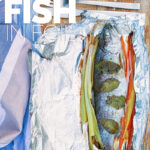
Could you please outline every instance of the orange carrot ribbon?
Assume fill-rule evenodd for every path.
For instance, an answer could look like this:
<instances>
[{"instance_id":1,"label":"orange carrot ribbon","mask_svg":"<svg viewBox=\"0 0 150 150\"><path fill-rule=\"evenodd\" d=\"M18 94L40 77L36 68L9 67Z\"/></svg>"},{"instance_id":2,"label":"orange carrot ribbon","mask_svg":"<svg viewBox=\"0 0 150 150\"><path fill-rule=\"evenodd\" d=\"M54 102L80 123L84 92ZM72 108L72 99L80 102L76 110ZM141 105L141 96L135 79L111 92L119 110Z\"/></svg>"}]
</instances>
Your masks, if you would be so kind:
<instances>
[{"instance_id":1,"label":"orange carrot ribbon","mask_svg":"<svg viewBox=\"0 0 150 150\"><path fill-rule=\"evenodd\" d=\"M125 60L125 76L128 83L128 88L127 92L126 101L127 106L125 110L124 117L122 117L121 122L122 128L119 141L119 150L122 150L123 145L127 143L126 148L128 150L132 149L131 148L133 133L133 120L135 113L135 108L136 96L134 86L134 82L135 64L135 53L133 47L132 41L133 33L131 33L128 37L128 48L126 51L125 44L123 37L124 36L121 36L120 41L121 41L122 49L124 54Z\"/></svg>"}]
</instances>

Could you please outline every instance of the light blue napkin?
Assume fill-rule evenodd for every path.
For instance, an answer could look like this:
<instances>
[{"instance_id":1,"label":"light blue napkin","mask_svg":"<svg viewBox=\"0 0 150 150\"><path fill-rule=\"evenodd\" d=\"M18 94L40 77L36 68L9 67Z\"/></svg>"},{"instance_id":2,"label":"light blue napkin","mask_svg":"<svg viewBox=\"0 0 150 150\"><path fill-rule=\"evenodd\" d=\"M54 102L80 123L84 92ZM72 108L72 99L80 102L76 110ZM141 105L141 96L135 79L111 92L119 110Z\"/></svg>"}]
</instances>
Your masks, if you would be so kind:
<instances>
[{"instance_id":1,"label":"light blue napkin","mask_svg":"<svg viewBox=\"0 0 150 150\"><path fill-rule=\"evenodd\" d=\"M23 24L23 15L17 15L17 23L14 16L12 24L15 30L13 30L11 25L6 25L4 22L4 1L0 1L0 89L3 89L4 91L0 93L0 146L0 150L28 150L30 142L30 127L29 108L29 104L28 106L30 94L29 92L30 90L30 78L28 70L28 60L27 55L28 49L32 48L32 44L37 40L41 33L40 25L36 26L36 30L40 34L35 34L35 39L32 38L32 33L33 25L37 25L32 23L30 24ZM24 36L25 34L26 39L21 39L21 37L16 33L20 31ZM23 6L19 6L21 10L21 14L23 11ZM35 15L31 10L31 16ZM32 0L31 0L31 7L33 2ZM12 30L12 35L10 34Z\"/></svg>"}]
</instances>

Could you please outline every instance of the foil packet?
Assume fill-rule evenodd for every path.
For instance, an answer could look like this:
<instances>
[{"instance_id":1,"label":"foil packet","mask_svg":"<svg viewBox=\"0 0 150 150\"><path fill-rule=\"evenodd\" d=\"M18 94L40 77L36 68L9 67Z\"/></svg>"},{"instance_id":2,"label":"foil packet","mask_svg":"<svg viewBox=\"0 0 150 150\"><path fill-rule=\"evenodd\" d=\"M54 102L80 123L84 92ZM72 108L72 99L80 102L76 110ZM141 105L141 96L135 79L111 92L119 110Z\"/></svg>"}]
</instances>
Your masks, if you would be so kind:
<instances>
[{"instance_id":1,"label":"foil packet","mask_svg":"<svg viewBox=\"0 0 150 150\"><path fill-rule=\"evenodd\" d=\"M110 53L115 55L111 58L117 63L118 49L122 46L114 41L121 35L127 36L131 32L133 32L133 45L136 56L135 74L134 81L136 96L136 113L134 117L133 150L142 150L142 143L145 131L147 120L149 101L149 75L148 54L147 49L144 43L144 26L145 18L143 14L131 14L133 13L118 15L119 14L111 15L108 13L85 12L82 21L71 25L63 25L48 29L45 32L38 40L34 47L38 50L38 53L32 52L32 72L31 101L30 105L31 123L31 135L32 133L30 149L35 150L86 150L90 149L88 137L88 123L81 125L80 103L81 97L81 84L82 80L80 66L82 62L85 44L85 40L91 31L94 36L102 35L105 25L109 24L116 29L112 36L113 41L111 45L106 48ZM101 106L101 102L97 102L95 107L98 111L102 107L106 113L100 111L96 114L98 119L105 115L111 117L119 122L120 116L123 115L123 110L119 110L119 114L111 110L107 111L107 106L103 105ZM99 125L101 136L106 150L113 149L113 147L106 146L109 145L113 145L114 136L106 133ZM121 84L118 89L113 92L117 94L121 92L126 93L124 89L125 85ZM96 53L95 63L98 61L102 54ZM122 77L112 76L121 81ZM102 57L110 58L109 54ZM94 30L93 29L97 23L98 24ZM108 94L103 94L104 98ZM96 95L96 100L100 96ZM100 45L97 49L101 49ZM98 149L95 146L94 149Z\"/></svg>"}]
</instances>

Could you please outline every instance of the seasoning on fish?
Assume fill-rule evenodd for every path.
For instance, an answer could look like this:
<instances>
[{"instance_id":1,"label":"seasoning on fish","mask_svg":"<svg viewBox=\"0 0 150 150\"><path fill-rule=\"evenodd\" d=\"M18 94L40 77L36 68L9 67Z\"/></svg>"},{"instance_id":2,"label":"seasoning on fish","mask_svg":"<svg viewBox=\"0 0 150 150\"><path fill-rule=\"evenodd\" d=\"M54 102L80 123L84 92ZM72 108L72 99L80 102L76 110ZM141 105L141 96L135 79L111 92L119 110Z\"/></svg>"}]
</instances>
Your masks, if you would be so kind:
<instances>
[{"instance_id":1,"label":"seasoning on fish","mask_svg":"<svg viewBox=\"0 0 150 150\"><path fill-rule=\"evenodd\" d=\"M110 105L112 107L116 108L118 110L125 107L126 99L124 96L108 96L107 99L106 104Z\"/></svg>"},{"instance_id":2,"label":"seasoning on fish","mask_svg":"<svg viewBox=\"0 0 150 150\"><path fill-rule=\"evenodd\" d=\"M111 119L100 119L99 121L101 125L102 125L105 130L111 134L117 134L119 131L119 126L118 122L115 121Z\"/></svg>"},{"instance_id":3,"label":"seasoning on fish","mask_svg":"<svg viewBox=\"0 0 150 150\"><path fill-rule=\"evenodd\" d=\"M111 92L119 87L120 83L120 81L116 79L112 78L110 78L100 83L96 83L95 86L95 91L98 92Z\"/></svg>"},{"instance_id":4,"label":"seasoning on fish","mask_svg":"<svg viewBox=\"0 0 150 150\"><path fill-rule=\"evenodd\" d=\"M96 68L102 72L108 74L116 74L120 71L121 67L120 65L111 61L106 60L102 60L98 63L100 64L97 64Z\"/></svg>"}]
</instances>

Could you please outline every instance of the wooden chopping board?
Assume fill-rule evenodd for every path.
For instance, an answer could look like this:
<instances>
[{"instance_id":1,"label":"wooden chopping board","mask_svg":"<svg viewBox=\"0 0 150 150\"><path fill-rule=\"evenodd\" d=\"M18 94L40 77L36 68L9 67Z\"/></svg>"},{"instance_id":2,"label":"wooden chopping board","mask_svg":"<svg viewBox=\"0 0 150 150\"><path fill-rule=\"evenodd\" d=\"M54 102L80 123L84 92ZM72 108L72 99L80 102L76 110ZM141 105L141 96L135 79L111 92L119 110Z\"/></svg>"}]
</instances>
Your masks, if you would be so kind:
<instances>
[{"instance_id":1,"label":"wooden chopping board","mask_svg":"<svg viewBox=\"0 0 150 150\"><path fill-rule=\"evenodd\" d=\"M133 10L135 11L129 10L119 9L109 8L97 6L93 6L81 4L78 4L77 7L78 9L82 9L99 10L118 11L122 11L139 12L146 13L146 18L145 35L145 41L149 51L149 64L150 62L150 0L94 0L97 1L110 1L121 2L140 3L141 5L141 9L137 11ZM143 139L143 144L144 150L150 150L150 111L149 109L149 114L148 118L147 127L145 134L144 141ZM44 30L47 26L53 24L50 22L51 23L42 25L42 30ZM68 20L64 19L61 19L61 24L68 23ZM77 20L80 20L80 17L78 17Z\"/></svg>"}]
</instances>

